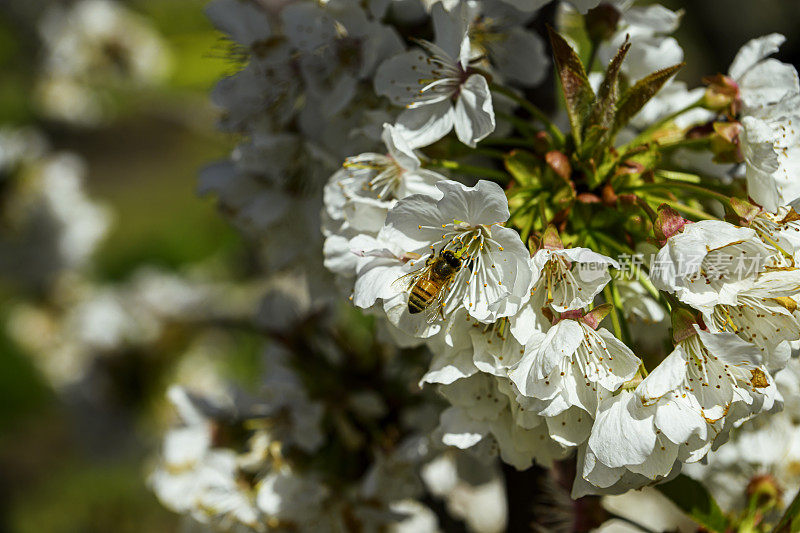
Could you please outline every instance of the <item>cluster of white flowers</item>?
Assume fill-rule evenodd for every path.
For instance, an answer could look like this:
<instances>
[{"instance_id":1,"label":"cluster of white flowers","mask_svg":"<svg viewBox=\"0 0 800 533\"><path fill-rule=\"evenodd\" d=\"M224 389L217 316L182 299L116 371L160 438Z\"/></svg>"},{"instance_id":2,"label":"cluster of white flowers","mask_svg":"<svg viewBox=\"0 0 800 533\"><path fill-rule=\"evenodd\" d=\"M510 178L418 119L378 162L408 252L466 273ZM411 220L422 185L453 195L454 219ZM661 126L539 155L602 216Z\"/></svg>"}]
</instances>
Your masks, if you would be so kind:
<instances>
[{"instance_id":1,"label":"cluster of white flowers","mask_svg":"<svg viewBox=\"0 0 800 533\"><path fill-rule=\"evenodd\" d=\"M609 311L608 305L591 307L612 278L608 270L620 268L615 260L585 247L565 248L555 233L546 236L539 248L530 252L517 231L507 227L510 211L504 189L487 180L470 187L420 168L421 155L413 151L434 142L454 128L462 143L472 146L494 130L491 95L481 69L470 70L470 32L464 28L465 5L448 12L437 3L431 12L438 43L391 58L377 70L376 91L407 107L394 124L384 124L385 153L350 156L325 188L326 235L326 265L351 287L353 304L384 318L402 346L425 341L434 356L423 383L435 383L452 405L441 417L442 442L462 448L497 449L504 461L524 469L534 461L546 465L577 448L580 466L573 494L620 492L675 475L682 463L698 461L725 439L736 422L780 405L771 372L780 370L790 354L789 341L800 339L800 326L789 302L800 290L800 272L775 240L793 230L791 217L761 213L749 229L718 220L687 224L677 216L663 224L671 231L651 266L654 286L698 311L698 318L673 324L675 349L648 374L632 350L599 323ZM679 16L659 6L625 9L621 26L605 49L609 60L627 33L632 48L625 70L634 81L683 58L676 41L665 34L674 30ZM652 100L637 119L653 121L671 112L682 86L667 90L667 101ZM758 42L747 45L731 69L740 76L741 65ZM742 87L743 101L762 98ZM754 65L772 50L761 46ZM642 294L642 285L633 281L633 291ZM775 62L782 73L791 67ZM695 120L709 117L705 110Z\"/></svg>"},{"instance_id":2,"label":"cluster of white flowers","mask_svg":"<svg viewBox=\"0 0 800 533\"><path fill-rule=\"evenodd\" d=\"M288 524L301 529L347 528L342 516L356 516L360 524L390 524L386 510L415 515L416 524L427 523L417 490L399 490L442 446L489 461L494 456L520 470L574 459L577 467L571 496L620 493L676 478L685 464L700 463L728 440L732 431L757 415L779 411L787 398L776 384L800 335L799 216L791 204L800 194L792 180L797 139L792 127L799 90L795 68L769 58L783 38L773 35L751 41L737 54L729 71L692 90L672 78L685 56L674 36L681 15L658 5L633 6L631 1L575 2L559 7L557 18L565 37L550 29L551 46L567 116L551 119L528 98L551 69L544 42L531 27L543 1L298 2L267 6L255 0L212 0L206 13L244 59L241 70L220 82L212 97L223 110L221 128L243 135L230 160L208 167L201 175L201 191L215 193L224 212L260 246L267 272L292 271L316 303L340 296L318 266L323 263L354 306L375 320L382 341L403 349L427 348L430 357L419 377L420 395L438 417L436 428L408 425L403 432L425 442L425 453L400 446L372 460L369 472L393 473L350 477L338 493L326 469L292 455L297 450L323 456L324 442L350 442L352 454L363 453L364 442L342 426L351 413L322 394L330 377L361 376L338 345L292 344L298 323L276 303L263 321L272 337L266 358L266 400L251 401L231 416L248 429L245 447L217 443L210 428L219 418L178 405L185 426L168 435L164 462L152 481L165 504L202 522L243 525L257 531ZM356 389L341 393L340 405L359 395L375 420L386 421L380 391ZM626 266L614 256L650 253L649 262ZM361 512L365 490L378 502L370 519ZM191 457L182 456L179 436L192 431ZM300 435L282 426L288 420L304 429ZM429 394L432 388L446 401L442 409ZM225 455L225 475L219 476L218 453ZM318 350L330 360L317 368ZM400 402L394 416L412 408ZM330 417L337 431L325 432Z\"/></svg>"}]
</instances>

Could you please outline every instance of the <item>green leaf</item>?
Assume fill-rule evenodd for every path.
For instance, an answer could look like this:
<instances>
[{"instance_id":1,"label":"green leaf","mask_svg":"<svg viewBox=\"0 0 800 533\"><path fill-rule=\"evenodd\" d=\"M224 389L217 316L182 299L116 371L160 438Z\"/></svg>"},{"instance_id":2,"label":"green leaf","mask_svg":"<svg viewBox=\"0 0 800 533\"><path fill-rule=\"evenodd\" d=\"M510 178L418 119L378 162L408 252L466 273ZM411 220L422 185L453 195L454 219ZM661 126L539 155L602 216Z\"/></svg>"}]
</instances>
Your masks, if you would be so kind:
<instances>
[{"instance_id":1,"label":"green leaf","mask_svg":"<svg viewBox=\"0 0 800 533\"><path fill-rule=\"evenodd\" d=\"M531 153L521 150L514 150L505 157L505 167L517 183L526 187L539 187L542 185L541 180L541 159Z\"/></svg>"},{"instance_id":2,"label":"green leaf","mask_svg":"<svg viewBox=\"0 0 800 533\"><path fill-rule=\"evenodd\" d=\"M692 519L712 533L724 533L729 522L709 492L698 482L682 474L670 481L656 486L656 488Z\"/></svg>"},{"instance_id":3,"label":"green leaf","mask_svg":"<svg viewBox=\"0 0 800 533\"><path fill-rule=\"evenodd\" d=\"M795 533L800 531L800 491L798 493L788 507L776 526L773 530L773 533Z\"/></svg>"},{"instance_id":4,"label":"green leaf","mask_svg":"<svg viewBox=\"0 0 800 533\"><path fill-rule=\"evenodd\" d=\"M557 73L560 80L572 133L576 147L580 147L583 129L586 122L595 97L584 68L578 55L561 35L554 31L552 27L548 26L548 31L556 66Z\"/></svg>"},{"instance_id":5,"label":"green leaf","mask_svg":"<svg viewBox=\"0 0 800 533\"><path fill-rule=\"evenodd\" d=\"M676 65L657 71L641 79L623 94L617 107L617 110L612 131L612 136L627 124L679 69L683 67L684 62Z\"/></svg>"},{"instance_id":6,"label":"green leaf","mask_svg":"<svg viewBox=\"0 0 800 533\"><path fill-rule=\"evenodd\" d=\"M618 82L620 70L625 57L632 44L626 39L609 65L606 71L604 79L599 88L596 101L592 107L589 124L599 126L603 128L610 128L613 124L618 96Z\"/></svg>"}]
</instances>

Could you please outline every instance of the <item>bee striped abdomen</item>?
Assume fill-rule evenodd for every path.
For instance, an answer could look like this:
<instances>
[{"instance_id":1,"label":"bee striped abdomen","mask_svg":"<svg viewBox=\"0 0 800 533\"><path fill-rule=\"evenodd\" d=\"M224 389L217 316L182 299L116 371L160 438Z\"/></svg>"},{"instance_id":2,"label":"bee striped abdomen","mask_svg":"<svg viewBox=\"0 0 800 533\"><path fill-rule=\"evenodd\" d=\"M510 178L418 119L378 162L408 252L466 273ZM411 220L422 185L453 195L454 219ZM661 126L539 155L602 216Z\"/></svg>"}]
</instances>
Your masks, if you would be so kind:
<instances>
[{"instance_id":1,"label":"bee striped abdomen","mask_svg":"<svg viewBox=\"0 0 800 533\"><path fill-rule=\"evenodd\" d=\"M410 292L408 302L408 309L410 314L415 314L421 312L431 305L441 287L429 280L420 280L415 283Z\"/></svg>"}]
</instances>

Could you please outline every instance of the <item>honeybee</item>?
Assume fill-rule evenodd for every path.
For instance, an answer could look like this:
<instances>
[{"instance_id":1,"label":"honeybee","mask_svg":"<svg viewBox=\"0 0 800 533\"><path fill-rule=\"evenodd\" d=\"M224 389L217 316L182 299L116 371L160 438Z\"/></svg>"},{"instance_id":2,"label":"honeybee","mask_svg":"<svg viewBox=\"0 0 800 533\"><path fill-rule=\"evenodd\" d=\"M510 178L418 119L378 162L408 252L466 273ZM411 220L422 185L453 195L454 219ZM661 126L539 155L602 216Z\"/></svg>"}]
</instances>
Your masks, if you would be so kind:
<instances>
[{"instance_id":1,"label":"honeybee","mask_svg":"<svg viewBox=\"0 0 800 533\"><path fill-rule=\"evenodd\" d=\"M463 261L454 251L442 249L438 255L432 255L426 262L425 266L418 271L408 274L399 279L411 276L411 280L409 284L410 290L408 300L408 310L411 315L426 311L428 324L435 321L439 315L443 315L444 301L452 284L463 265Z\"/></svg>"}]
</instances>

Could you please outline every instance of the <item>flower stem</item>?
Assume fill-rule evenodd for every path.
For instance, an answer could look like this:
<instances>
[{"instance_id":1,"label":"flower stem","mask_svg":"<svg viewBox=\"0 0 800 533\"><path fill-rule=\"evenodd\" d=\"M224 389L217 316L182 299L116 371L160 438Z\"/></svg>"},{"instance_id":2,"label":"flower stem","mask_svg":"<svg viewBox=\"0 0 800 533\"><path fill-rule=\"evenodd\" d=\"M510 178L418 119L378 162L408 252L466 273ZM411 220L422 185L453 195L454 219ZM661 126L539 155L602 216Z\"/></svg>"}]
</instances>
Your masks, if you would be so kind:
<instances>
[{"instance_id":1,"label":"flower stem","mask_svg":"<svg viewBox=\"0 0 800 533\"><path fill-rule=\"evenodd\" d=\"M493 146L509 146L527 148L531 148L532 144L529 140L516 138L500 137L491 137L480 141L480 145Z\"/></svg>"},{"instance_id":2,"label":"flower stem","mask_svg":"<svg viewBox=\"0 0 800 533\"><path fill-rule=\"evenodd\" d=\"M662 299L659 289L656 289L652 282L647 275L643 272L641 268L635 266L634 273L640 283L650 295L654 300L661 301ZM666 303L666 300L663 301ZM669 311L669 308L666 309Z\"/></svg>"},{"instance_id":3,"label":"flower stem","mask_svg":"<svg viewBox=\"0 0 800 533\"><path fill-rule=\"evenodd\" d=\"M482 155L504 161L507 155L505 151L490 148L476 147L473 151L475 154Z\"/></svg>"},{"instance_id":4,"label":"flower stem","mask_svg":"<svg viewBox=\"0 0 800 533\"><path fill-rule=\"evenodd\" d=\"M686 183L685 181L671 180L670 183L648 183L635 186L628 188L635 191L654 189L662 189L670 191L677 188L678 189L694 192L694 193L718 200L725 206L730 206L730 198L723 194L706 188L702 186L690 183ZM682 176L687 176L687 173ZM673 172L671 175L675 175ZM668 175L664 175L666 178Z\"/></svg>"},{"instance_id":5,"label":"flower stem","mask_svg":"<svg viewBox=\"0 0 800 533\"><path fill-rule=\"evenodd\" d=\"M621 316L621 326L623 334L623 339L626 344L631 344L631 337L627 322L624 318L624 309L619 291L614 279L611 279L609 283L610 286L615 308L619 309Z\"/></svg>"},{"instance_id":6,"label":"flower stem","mask_svg":"<svg viewBox=\"0 0 800 533\"><path fill-rule=\"evenodd\" d=\"M628 147L633 146L647 142L652 136L656 132L666 124L683 114L691 110L702 106L703 102L703 97L694 102L662 118L644 130L625 146Z\"/></svg>"},{"instance_id":7,"label":"flower stem","mask_svg":"<svg viewBox=\"0 0 800 533\"><path fill-rule=\"evenodd\" d=\"M698 175L685 172L661 169L655 170L655 176L667 180L698 184L702 182L702 178Z\"/></svg>"},{"instance_id":8,"label":"flower stem","mask_svg":"<svg viewBox=\"0 0 800 533\"><path fill-rule=\"evenodd\" d=\"M645 198L649 201L660 204L664 204L668 205L676 210L703 220L719 220L719 218L699 209L691 207L681 203L665 198L647 195Z\"/></svg>"},{"instance_id":9,"label":"flower stem","mask_svg":"<svg viewBox=\"0 0 800 533\"><path fill-rule=\"evenodd\" d=\"M706 136L707 137L701 137L686 139L682 139L677 141L659 144L659 149L662 151L683 148L707 148L710 142L710 137Z\"/></svg>"},{"instance_id":10,"label":"flower stem","mask_svg":"<svg viewBox=\"0 0 800 533\"><path fill-rule=\"evenodd\" d=\"M791 503L788 505L784 514L780 519L778 523L773 530L773 533L788 533L795 530L796 525L800 522L800 491L798 491Z\"/></svg>"},{"instance_id":11,"label":"flower stem","mask_svg":"<svg viewBox=\"0 0 800 533\"><path fill-rule=\"evenodd\" d=\"M604 297L607 302L612 304L611 309L611 313L612 325L614 330L615 336L626 344L628 344L623 331L618 309L617 306L617 302L615 301L611 286L611 280L603 289Z\"/></svg>"},{"instance_id":12,"label":"flower stem","mask_svg":"<svg viewBox=\"0 0 800 533\"><path fill-rule=\"evenodd\" d=\"M490 90L508 97L518 104L532 116L542 123L557 145L562 146L564 142L564 135L545 113L526 99L508 88L496 83L490 83Z\"/></svg>"}]
</instances>

